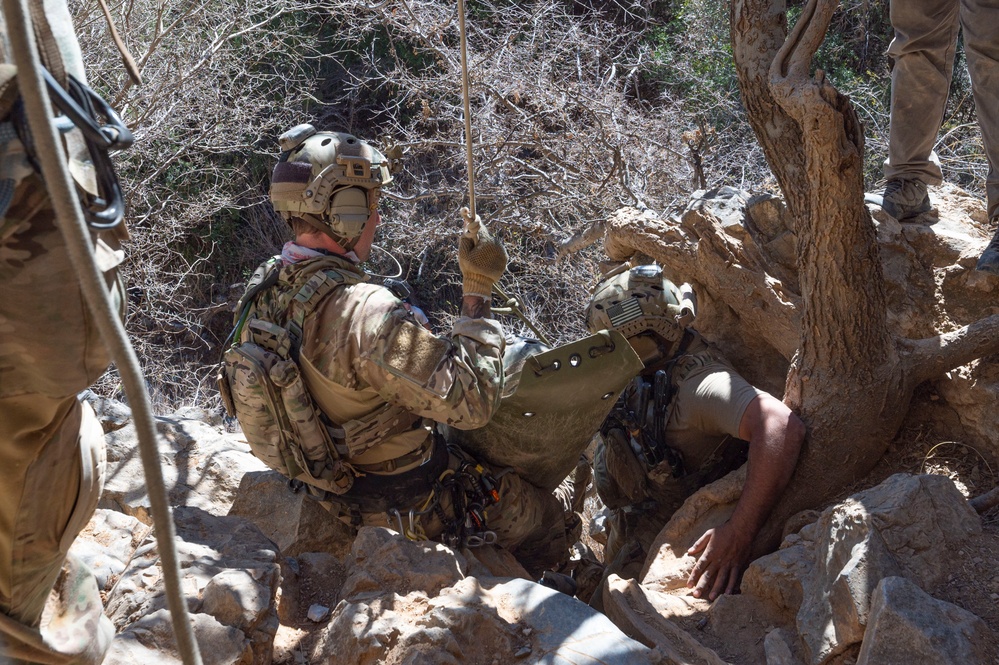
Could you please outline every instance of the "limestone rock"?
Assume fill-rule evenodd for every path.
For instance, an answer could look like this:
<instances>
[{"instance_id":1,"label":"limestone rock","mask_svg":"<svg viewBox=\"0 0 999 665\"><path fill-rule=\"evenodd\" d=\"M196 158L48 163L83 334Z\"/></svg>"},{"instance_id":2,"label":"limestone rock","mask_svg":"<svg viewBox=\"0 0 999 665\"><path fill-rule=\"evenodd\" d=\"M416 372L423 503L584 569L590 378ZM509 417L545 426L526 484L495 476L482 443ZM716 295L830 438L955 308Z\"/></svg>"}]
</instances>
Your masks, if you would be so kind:
<instances>
[{"instance_id":1,"label":"limestone rock","mask_svg":"<svg viewBox=\"0 0 999 665\"><path fill-rule=\"evenodd\" d=\"M758 559L750 564L744 573L741 585L742 592L758 598L767 603L777 612L784 616L785 621L792 622L803 601L803 582L811 572L815 561L813 547L814 543L807 544L796 534L785 539L778 551Z\"/></svg>"},{"instance_id":2,"label":"limestone rock","mask_svg":"<svg viewBox=\"0 0 999 665\"><path fill-rule=\"evenodd\" d=\"M327 552L342 558L349 552L354 535L354 530L333 516L305 491L294 493L289 489L287 478L272 470L246 472L240 481L229 514L246 518L252 522L277 545L282 555L293 557L305 552Z\"/></svg>"},{"instance_id":3,"label":"limestone rock","mask_svg":"<svg viewBox=\"0 0 999 665\"><path fill-rule=\"evenodd\" d=\"M343 598L351 599L363 595L381 595L387 593L406 595L414 590L430 595L436 595L440 589L453 585L465 577L467 566L465 559L442 544L431 542L410 542L395 532L381 527L361 527L353 544L348 564L349 572L343 588Z\"/></svg>"},{"instance_id":4,"label":"limestone rock","mask_svg":"<svg viewBox=\"0 0 999 665\"><path fill-rule=\"evenodd\" d=\"M240 629L252 643L255 656L253 662L266 665L269 661L273 640L279 625L276 604L276 580L271 576L260 576L259 570L227 569L212 577L203 590L201 612L212 616L224 625Z\"/></svg>"},{"instance_id":5,"label":"limestone rock","mask_svg":"<svg viewBox=\"0 0 999 665\"><path fill-rule=\"evenodd\" d=\"M176 642L169 612L165 609L160 609L137 620L116 636L102 665L182 665ZM250 642L239 629L221 624L209 615L196 613L192 618L193 631L204 665L252 665L254 661Z\"/></svg>"},{"instance_id":6,"label":"limestone rock","mask_svg":"<svg viewBox=\"0 0 999 665\"><path fill-rule=\"evenodd\" d=\"M105 433L119 430L132 422L132 414L130 408L126 405L116 400L99 396L90 389L86 389L77 395L79 399L90 404L94 411Z\"/></svg>"},{"instance_id":7,"label":"limestone rock","mask_svg":"<svg viewBox=\"0 0 999 665\"><path fill-rule=\"evenodd\" d=\"M135 518L119 512L98 508L88 524L73 543L69 551L87 564L95 575L99 590L107 591L123 572L133 553L143 539L149 533L150 528Z\"/></svg>"},{"instance_id":8,"label":"limestone rock","mask_svg":"<svg viewBox=\"0 0 999 665\"><path fill-rule=\"evenodd\" d=\"M642 584L650 588L664 591L684 587L696 560L685 553L706 530L721 525L729 518L741 493L745 478L746 468L744 464L741 468L702 488L689 497L663 528L651 547L640 577Z\"/></svg>"},{"instance_id":9,"label":"limestone rock","mask_svg":"<svg viewBox=\"0 0 999 665\"><path fill-rule=\"evenodd\" d=\"M329 616L330 610L328 607L318 604L314 604L309 607L307 615L309 620L318 623L324 620Z\"/></svg>"},{"instance_id":10,"label":"limestone rock","mask_svg":"<svg viewBox=\"0 0 999 665\"><path fill-rule=\"evenodd\" d=\"M493 576L480 558L481 550L470 550L470 559L438 544L409 541L390 529L362 527L346 562L346 578L340 599L308 660L328 665L353 664L360 662L504 663L508 662L599 663L652 663L661 660L655 652L623 635L609 619L571 597L526 580ZM300 578L306 578L306 566L301 564ZM466 576L471 569L484 577Z\"/></svg>"},{"instance_id":11,"label":"limestone rock","mask_svg":"<svg viewBox=\"0 0 999 665\"><path fill-rule=\"evenodd\" d=\"M933 598L911 582L901 577L888 577L881 580L874 593L871 603L870 622L858 656L857 665L908 665L916 663L932 663L942 665L992 665L997 651L996 636L980 618L952 604Z\"/></svg>"},{"instance_id":12,"label":"limestone rock","mask_svg":"<svg viewBox=\"0 0 999 665\"><path fill-rule=\"evenodd\" d=\"M712 650L704 646L666 617L673 613L665 610L662 605L685 601L638 585L634 580L624 580L615 575L610 575L604 593L604 608L607 615L623 632L647 646L654 648L670 662L688 663L692 665L724 665L724 661Z\"/></svg>"},{"instance_id":13,"label":"limestone rock","mask_svg":"<svg viewBox=\"0 0 999 665\"><path fill-rule=\"evenodd\" d=\"M518 578L534 581L531 576L510 551L498 546L484 546L480 547L463 549L461 553L467 564L466 576L475 577L482 579L491 577L506 578Z\"/></svg>"},{"instance_id":14,"label":"limestone rock","mask_svg":"<svg viewBox=\"0 0 999 665\"><path fill-rule=\"evenodd\" d=\"M569 665L638 665L662 662L662 656L624 635L604 616L570 597L529 581L516 579L487 588L475 578L466 578L432 598L418 591L406 595L388 594L360 602L345 602L338 606L311 656L311 661L335 665L352 665L359 662L429 662L454 665L467 663L548 662Z\"/></svg>"},{"instance_id":15,"label":"limestone rock","mask_svg":"<svg viewBox=\"0 0 999 665\"><path fill-rule=\"evenodd\" d=\"M195 506L213 515L225 515L229 510L242 477L247 472L265 470L265 466L251 454L241 435L229 434L200 420L181 417L157 417L157 425L160 462L171 505ZM152 522L134 423L107 435L107 481L98 507L116 510L134 516L146 524Z\"/></svg>"},{"instance_id":16,"label":"limestone rock","mask_svg":"<svg viewBox=\"0 0 999 665\"><path fill-rule=\"evenodd\" d=\"M818 520L785 539L782 549L751 564L742 581L742 592L766 601L787 619L792 615L809 663L823 663L862 640L869 616L871 595L882 578L901 575L926 588L936 584L947 573L951 556L970 533L981 532L980 520L950 479L942 476L895 474L876 487L858 493L823 512Z\"/></svg>"},{"instance_id":17,"label":"limestone rock","mask_svg":"<svg viewBox=\"0 0 999 665\"><path fill-rule=\"evenodd\" d=\"M218 623L238 632L248 646L250 656L246 664L263 665L269 664L273 640L278 624L275 598L280 576L274 545L247 521L234 517L216 517L196 508L182 507L174 510L177 537L176 544L182 579L181 584L189 609L195 617L203 615ZM105 612L123 635L133 625L166 609L166 601L162 571L154 534L150 533L135 551L129 564L107 597ZM159 630L140 623L132 633L139 642L147 645L146 632ZM150 658L130 662L162 662ZM164 651L163 658L176 657L172 652ZM163 649L167 649L166 642L155 641Z\"/></svg>"},{"instance_id":18,"label":"limestone rock","mask_svg":"<svg viewBox=\"0 0 999 665\"><path fill-rule=\"evenodd\" d=\"M783 629L775 629L766 634L764 641L764 649L766 661L766 665L799 665L800 660L796 658L792 650L793 636Z\"/></svg>"}]
</instances>

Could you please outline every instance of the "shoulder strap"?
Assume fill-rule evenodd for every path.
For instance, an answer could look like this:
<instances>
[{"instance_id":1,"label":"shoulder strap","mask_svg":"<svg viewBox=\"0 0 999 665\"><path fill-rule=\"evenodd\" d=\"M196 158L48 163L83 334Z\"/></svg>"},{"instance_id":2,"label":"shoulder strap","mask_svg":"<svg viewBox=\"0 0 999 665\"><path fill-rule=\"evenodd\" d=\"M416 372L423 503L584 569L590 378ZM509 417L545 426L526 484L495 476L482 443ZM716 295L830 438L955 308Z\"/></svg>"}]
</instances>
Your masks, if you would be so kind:
<instances>
[{"instance_id":1,"label":"shoulder strap","mask_svg":"<svg viewBox=\"0 0 999 665\"><path fill-rule=\"evenodd\" d=\"M55 38L44 8L44 2L37 0L29 3L32 22L36 40L43 65L64 88L68 85L67 75L59 46Z\"/></svg>"},{"instance_id":2,"label":"shoulder strap","mask_svg":"<svg viewBox=\"0 0 999 665\"><path fill-rule=\"evenodd\" d=\"M287 324L287 328L292 338L293 348L292 354L297 360L305 320L335 288L343 285L359 283L361 280L337 270L327 269L318 271L310 277L294 296L290 303L290 314Z\"/></svg>"}]
</instances>

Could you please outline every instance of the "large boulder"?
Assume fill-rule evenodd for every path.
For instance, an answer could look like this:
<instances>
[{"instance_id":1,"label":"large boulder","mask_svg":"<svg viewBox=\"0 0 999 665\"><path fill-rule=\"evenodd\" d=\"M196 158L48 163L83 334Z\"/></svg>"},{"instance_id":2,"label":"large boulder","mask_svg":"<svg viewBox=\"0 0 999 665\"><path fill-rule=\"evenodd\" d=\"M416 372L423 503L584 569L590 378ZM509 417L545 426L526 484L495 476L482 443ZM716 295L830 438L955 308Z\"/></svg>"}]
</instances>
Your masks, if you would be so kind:
<instances>
[{"instance_id":1,"label":"large boulder","mask_svg":"<svg viewBox=\"0 0 999 665\"><path fill-rule=\"evenodd\" d=\"M970 535L981 531L980 519L948 477L939 476L895 474L876 487L858 493L823 512L817 521L787 539L782 549L753 563L743 577L742 592L767 601L779 615L795 615L795 625L810 664L822 664L863 639L871 610L871 596L881 579L901 575L927 589L938 583L949 572L951 556Z\"/></svg>"},{"instance_id":2,"label":"large boulder","mask_svg":"<svg viewBox=\"0 0 999 665\"><path fill-rule=\"evenodd\" d=\"M432 662L440 664L530 662L573 664L634 664L663 662L663 655L625 636L609 619L571 597L524 579L467 576L470 565L464 556L438 544L412 542L388 529L361 527L347 563L347 578L339 601L308 659L330 665L353 665L360 662ZM482 569L481 561L471 567Z\"/></svg>"},{"instance_id":3,"label":"large boulder","mask_svg":"<svg viewBox=\"0 0 999 665\"><path fill-rule=\"evenodd\" d=\"M150 527L131 516L111 510L97 509L88 524L72 544L70 551L85 563L95 574L99 590L108 591L124 571L135 550L150 532Z\"/></svg>"},{"instance_id":4,"label":"large boulder","mask_svg":"<svg viewBox=\"0 0 999 665\"><path fill-rule=\"evenodd\" d=\"M242 517L252 522L277 545L282 556L294 557L306 552L326 552L342 558L349 552L354 536L354 529L333 516L305 491L293 492L289 489L288 479L275 470L247 472L240 481L229 514Z\"/></svg>"},{"instance_id":5,"label":"large boulder","mask_svg":"<svg viewBox=\"0 0 999 665\"><path fill-rule=\"evenodd\" d=\"M156 418L160 464L172 506L195 506L211 514L220 516L228 513L243 475L247 473L266 469L262 462L253 457L241 434L226 433L222 427L204 422L202 412L179 412L173 416ZM133 516L147 524L153 524L134 423L107 434L107 481L98 507L120 511Z\"/></svg>"},{"instance_id":6,"label":"large boulder","mask_svg":"<svg viewBox=\"0 0 999 665\"><path fill-rule=\"evenodd\" d=\"M234 517L218 517L194 507L181 507L174 510L177 555L181 571L181 585L189 610L195 618L196 638L211 641L222 639L227 645L225 653L249 653L248 660L228 661L257 665L270 665L274 636L278 627L276 596L280 578L275 545L246 520ZM119 663L166 662L177 657L172 640L163 636L166 604L165 587L155 534L150 533L139 545L119 579L108 595L105 612L121 634L120 639L145 645L155 644L158 656L129 661L138 647L130 643ZM207 632L199 636L199 627Z\"/></svg>"},{"instance_id":7,"label":"large boulder","mask_svg":"<svg viewBox=\"0 0 999 665\"><path fill-rule=\"evenodd\" d=\"M352 547L347 578L344 584L343 597L348 598L392 593L404 596L415 590L434 597L442 589L453 585L464 578L468 565L464 557L444 545L430 541L418 542L408 541L392 530L378 527L361 527Z\"/></svg>"},{"instance_id":8,"label":"large boulder","mask_svg":"<svg viewBox=\"0 0 999 665\"><path fill-rule=\"evenodd\" d=\"M160 609L131 623L116 636L102 665L135 665L139 664L172 665L182 665L183 661L179 653L170 615L167 609ZM240 630L223 624L206 614L194 614L192 618L192 627L202 660L203 665L251 665L270 661L254 661L250 642Z\"/></svg>"},{"instance_id":9,"label":"large boulder","mask_svg":"<svg viewBox=\"0 0 999 665\"><path fill-rule=\"evenodd\" d=\"M794 665L842 665L853 662L873 621L875 591L882 579L903 578L924 589L937 589L954 575L953 557L982 531L981 520L952 481L945 476L896 474L877 486L855 494L820 513L799 516L778 551L751 563L743 578L741 595L719 597L712 603L692 597L684 585L694 560L685 550L706 529L722 521L738 498L743 476L738 471L706 487L688 499L659 534L639 583L610 576L603 589L603 606L607 614L624 633L655 648L675 662L752 664L766 662ZM940 630L962 632L959 624L947 624Z\"/></svg>"},{"instance_id":10,"label":"large boulder","mask_svg":"<svg viewBox=\"0 0 999 665\"><path fill-rule=\"evenodd\" d=\"M634 665L663 662L662 655L625 636L609 619L569 596L526 580L516 579L484 587L477 578L468 577L443 590L434 598L415 591L403 596L394 593L341 602L312 654L312 660L330 665L353 665L360 662L429 662L457 665L467 663L548 662L569 665Z\"/></svg>"},{"instance_id":11,"label":"large boulder","mask_svg":"<svg viewBox=\"0 0 999 665\"><path fill-rule=\"evenodd\" d=\"M898 577L886 577L879 582L871 600L869 623L857 661L857 665L908 665L916 663L933 663L939 665L993 665L999 650L997 637L979 617L952 604L933 598L907 579Z\"/></svg>"}]
</instances>

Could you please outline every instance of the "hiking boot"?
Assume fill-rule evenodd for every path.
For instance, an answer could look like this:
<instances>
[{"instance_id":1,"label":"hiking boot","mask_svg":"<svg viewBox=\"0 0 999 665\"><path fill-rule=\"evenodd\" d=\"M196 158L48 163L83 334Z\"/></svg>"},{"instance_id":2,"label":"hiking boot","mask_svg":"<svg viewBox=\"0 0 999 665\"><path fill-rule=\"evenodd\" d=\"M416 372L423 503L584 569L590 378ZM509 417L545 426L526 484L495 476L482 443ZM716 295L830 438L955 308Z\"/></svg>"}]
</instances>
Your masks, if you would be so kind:
<instances>
[{"instance_id":1,"label":"hiking boot","mask_svg":"<svg viewBox=\"0 0 999 665\"><path fill-rule=\"evenodd\" d=\"M882 199L881 207L888 214L900 222L910 221L918 216L931 210L931 205L927 189L927 185L919 180L896 178L888 181Z\"/></svg>"},{"instance_id":2,"label":"hiking boot","mask_svg":"<svg viewBox=\"0 0 999 665\"><path fill-rule=\"evenodd\" d=\"M998 227L991 241L982 254L976 266L976 270L990 273L995 275L999 275L999 229ZM999 224L999 216L992 219L994 223Z\"/></svg>"},{"instance_id":3,"label":"hiking boot","mask_svg":"<svg viewBox=\"0 0 999 665\"><path fill-rule=\"evenodd\" d=\"M569 575L555 572L547 569L543 574L542 579L538 581L539 584L570 596L574 596L577 590L577 584L573 578Z\"/></svg>"}]
</instances>

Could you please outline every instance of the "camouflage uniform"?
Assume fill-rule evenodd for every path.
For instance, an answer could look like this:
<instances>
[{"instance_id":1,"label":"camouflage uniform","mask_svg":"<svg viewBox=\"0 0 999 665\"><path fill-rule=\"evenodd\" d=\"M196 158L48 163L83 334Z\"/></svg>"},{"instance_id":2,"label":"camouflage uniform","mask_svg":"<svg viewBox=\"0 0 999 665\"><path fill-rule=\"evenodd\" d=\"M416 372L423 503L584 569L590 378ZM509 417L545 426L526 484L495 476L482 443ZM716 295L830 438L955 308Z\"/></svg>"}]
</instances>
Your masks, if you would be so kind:
<instances>
[{"instance_id":1,"label":"camouflage uniform","mask_svg":"<svg viewBox=\"0 0 999 665\"><path fill-rule=\"evenodd\" d=\"M429 493L407 494L385 490L379 504L366 488L391 486L390 478L422 473L439 462L440 466L429 480L436 480L445 465L453 471L461 462L460 452L446 452L434 431L435 422L458 428L474 428L486 424L499 406L503 383L504 334L495 320L458 318L448 339L436 337L420 324L410 307L384 286L367 283L367 277L347 259L324 255L289 243L295 256L313 256L282 267L277 287L260 292L249 315L286 326L286 315L276 304L281 293L296 290L317 267L353 274L349 282L333 290L304 322L299 365L308 390L317 406L333 423L346 423L389 405L399 406L410 419L345 460L361 474L346 495L321 497L325 504L349 522L409 529L409 512L424 509ZM498 475L500 502L486 509L487 526L531 573L558 564L567 556L563 510L551 494L528 483L512 472ZM443 495L439 509L416 519L425 536L436 539L445 530L441 517L452 515L449 495ZM403 519L387 513L393 507Z\"/></svg>"},{"instance_id":2,"label":"camouflage uniform","mask_svg":"<svg viewBox=\"0 0 999 665\"><path fill-rule=\"evenodd\" d=\"M602 500L612 511L605 554L606 570L625 577L637 576L655 538L684 500L700 487L721 477L745 462L748 444L738 439L740 424L745 410L756 397L764 393L747 383L716 350L711 348L695 334L694 340L672 369L672 384L675 390L666 403L649 400L649 413L667 415L665 449L659 450L660 462L649 465L647 454L635 452L640 443L633 442L626 429L612 420L606 424L594 458L595 485ZM649 376L639 376L634 385L651 380Z\"/></svg>"},{"instance_id":3,"label":"camouflage uniform","mask_svg":"<svg viewBox=\"0 0 999 665\"><path fill-rule=\"evenodd\" d=\"M1 662L100 663L114 631L104 614L95 580L87 567L66 553L95 509L104 481L104 434L91 408L75 397L105 371L109 362L82 294L42 180L29 166L22 146L10 124L9 105L0 121L0 192L13 194L0 218L0 658ZM67 69L82 80L82 65L66 4L50 0L43 5ZM108 285L122 303L116 268L122 257L116 236L94 237L96 256L106 272ZM61 602L43 632L38 631L42 612L54 583ZM5 21L0 13L0 61L11 63ZM2 64L6 84L13 73L12 65Z\"/></svg>"}]
</instances>

